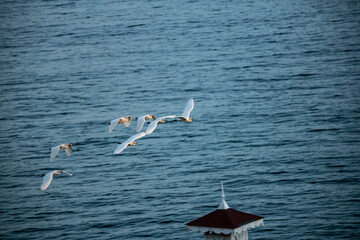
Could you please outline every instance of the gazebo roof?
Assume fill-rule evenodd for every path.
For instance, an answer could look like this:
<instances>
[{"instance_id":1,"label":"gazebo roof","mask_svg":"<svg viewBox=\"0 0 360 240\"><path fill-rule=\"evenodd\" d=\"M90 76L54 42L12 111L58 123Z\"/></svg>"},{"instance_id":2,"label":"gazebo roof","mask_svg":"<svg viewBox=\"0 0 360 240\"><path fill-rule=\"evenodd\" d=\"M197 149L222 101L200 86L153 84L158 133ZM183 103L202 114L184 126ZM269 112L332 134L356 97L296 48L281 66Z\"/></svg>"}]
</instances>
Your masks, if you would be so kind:
<instances>
[{"instance_id":1,"label":"gazebo roof","mask_svg":"<svg viewBox=\"0 0 360 240\"><path fill-rule=\"evenodd\" d=\"M257 221L263 219L263 217L236 210L229 208L227 209L218 209L210 213L188 223L185 225L190 226L204 227L213 228L220 228L235 229L252 222Z\"/></svg>"},{"instance_id":2,"label":"gazebo roof","mask_svg":"<svg viewBox=\"0 0 360 240\"><path fill-rule=\"evenodd\" d=\"M204 216L190 222L186 224L188 228L188 230L199 231L204 233L209 232L214 232L218 234L222 233L225 234L240 234L248 229L263 225L263 217L251 214L233 209L229 207L225 200L225 196L222 183L221 181L222 199L221 203L218 209Z\"/></svg>"}]
</instances>

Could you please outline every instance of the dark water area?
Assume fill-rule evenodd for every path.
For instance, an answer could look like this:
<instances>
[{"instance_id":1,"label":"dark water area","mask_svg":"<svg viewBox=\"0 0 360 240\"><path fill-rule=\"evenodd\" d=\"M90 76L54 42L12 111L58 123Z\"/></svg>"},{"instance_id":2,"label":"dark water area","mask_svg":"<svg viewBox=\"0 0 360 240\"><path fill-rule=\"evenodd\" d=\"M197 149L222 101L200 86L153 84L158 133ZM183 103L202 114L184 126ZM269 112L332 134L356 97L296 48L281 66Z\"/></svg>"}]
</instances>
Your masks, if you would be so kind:
<instances>
[{"instance_id":1,"label":"dark water area","mask_svg":"<svg viewBox=\"0 0 360 240\"><path fill-rule=\"evenodd\" d=\"M76 1L55 0L51 1L0 1L0 239L202 239L201 233L187 232L184 224L216 209L220 203L220 181L224 181L226 199L231 208L265 217L264 225L249 232L249 239L360 239L360 30L360 3L355 1ZM107 122L115 118L128 115L135 117L147 114L163 115L180 114L189 98L195 99L192 123L174 122L159 125L153 133L139 140L139 144L118 155L112 154L118 143L135 134L135 121L127 128L119 126L109 135ZM69 158L61 151L53 162L49 162L49 148L67 142L73 143L73 155ZM57 176L46 191L41 191L42 174L61 168L73 174Z\"/></svg>"}]
</instances>

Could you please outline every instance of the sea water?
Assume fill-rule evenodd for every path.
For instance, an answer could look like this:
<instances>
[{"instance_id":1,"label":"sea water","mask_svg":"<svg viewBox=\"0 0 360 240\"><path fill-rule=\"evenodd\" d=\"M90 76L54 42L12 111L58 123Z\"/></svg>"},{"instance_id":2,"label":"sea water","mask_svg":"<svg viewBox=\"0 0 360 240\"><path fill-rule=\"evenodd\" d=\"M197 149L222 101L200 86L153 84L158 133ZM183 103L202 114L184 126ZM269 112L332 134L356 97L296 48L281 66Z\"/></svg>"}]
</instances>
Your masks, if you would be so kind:
<instances>
[{"instance_id":1,"label":"sea water","mask_svg":"<svg viewBox=\"0 0 360 240\"><path fill-rule=\"evenodd\" d=\"M61 0L47 1L18 1L0 2L0 239L202 239L201 233L187 232L185 224L216 209L221 201L220 181L224 181L226 200L231 208L263 216L265 225L249 231L249 239L358 239L360 235L360 107L359 28L360 10L359 1L181 1L82 1ZM147 114L160 116L181 114L189 98L194 98L195 106L191 114L193 123L171 122L160 124L152 134L139 139L137 146L130 146L118 155L112 154L117 145L136 133L135 117ZM42 175L59 168L74 174L56 176L47 191L41 191ZM61 150L53 163L49 161L50 147L69 142L73 144L73 155L69 157ZM134 116L129 128L119 125L108 134L108 121L128 115Z\"/></svg>"}]
</instances>

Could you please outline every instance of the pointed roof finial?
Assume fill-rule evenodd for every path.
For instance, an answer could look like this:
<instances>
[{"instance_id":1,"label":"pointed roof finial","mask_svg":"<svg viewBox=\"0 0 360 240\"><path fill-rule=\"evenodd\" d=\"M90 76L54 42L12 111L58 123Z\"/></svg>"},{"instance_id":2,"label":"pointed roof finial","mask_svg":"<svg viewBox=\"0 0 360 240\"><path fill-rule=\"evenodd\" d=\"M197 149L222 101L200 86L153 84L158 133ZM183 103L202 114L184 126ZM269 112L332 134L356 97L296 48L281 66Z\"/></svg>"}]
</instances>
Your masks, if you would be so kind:
<instances>
[{"instance_id":1,"label":"pointed roof finial","mask_svg":"<svg viewBox=\"0 0 360 240\"><path fill-rule=\"evenodd\" d=\"M229 205L226 203L225 198L224 190L223 186L223 182L221 180L221 184L222 196L221 194L222 199L221 203L219 207L219 209L221 209L225 210L229 208Z\"/></svg>"}]
</instances>

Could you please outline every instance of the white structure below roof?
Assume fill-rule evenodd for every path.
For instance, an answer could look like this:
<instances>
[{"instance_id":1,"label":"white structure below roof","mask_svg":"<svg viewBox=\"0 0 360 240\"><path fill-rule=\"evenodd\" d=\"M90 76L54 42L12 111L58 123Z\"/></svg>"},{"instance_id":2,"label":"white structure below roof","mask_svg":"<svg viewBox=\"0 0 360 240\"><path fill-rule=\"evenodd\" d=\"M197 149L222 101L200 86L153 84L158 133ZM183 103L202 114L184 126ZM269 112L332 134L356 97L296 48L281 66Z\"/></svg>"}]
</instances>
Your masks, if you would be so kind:
<instances>
[{"instance_id":1,"label":"white structure below roof","mask_svg":"<svg viewBox=\"0 0 360 240\"><path fill-rule=\"evenodd\" d=\"M219 234L220 235L208 233L204 233L204 239L207 240L248 240L248 236L247 232L243 232L239 235L236 235L236 236L232 234L227 235Z\"/></svg>"},{"instance_id":2,"label":"white structure below roof","mask_svg":"<svg viewBox=\"0 0 360 240\"><path fill-rule=\"evenodd\" d=\"M218 235L207 233L204 234L204 239L209 240L240 240L238 239L244 240L248 240L247 234L244 231L242 234L238 236L230 235Z\"/></svg>"}]
</instances>

